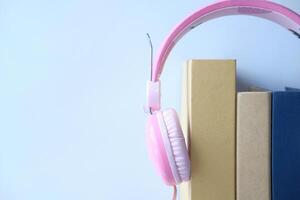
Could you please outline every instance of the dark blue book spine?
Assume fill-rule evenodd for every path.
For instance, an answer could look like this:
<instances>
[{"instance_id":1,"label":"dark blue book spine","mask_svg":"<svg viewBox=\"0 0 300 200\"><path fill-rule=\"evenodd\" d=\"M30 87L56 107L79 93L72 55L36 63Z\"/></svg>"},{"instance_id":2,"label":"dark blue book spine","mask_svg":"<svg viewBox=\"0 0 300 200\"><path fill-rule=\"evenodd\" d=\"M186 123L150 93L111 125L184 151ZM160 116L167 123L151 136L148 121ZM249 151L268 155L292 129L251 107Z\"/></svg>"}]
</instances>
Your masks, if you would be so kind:
<instances>
[{"instance_id":1,"label":"dark blue book spine","mask_svg":"<svg viewBox=\"0 0 300 200\"><path fill-rule=\"evenodd\" d=\"M300 200L300 91L273 92L272 101L272 200Z\"/></svg>"}]
</instances>

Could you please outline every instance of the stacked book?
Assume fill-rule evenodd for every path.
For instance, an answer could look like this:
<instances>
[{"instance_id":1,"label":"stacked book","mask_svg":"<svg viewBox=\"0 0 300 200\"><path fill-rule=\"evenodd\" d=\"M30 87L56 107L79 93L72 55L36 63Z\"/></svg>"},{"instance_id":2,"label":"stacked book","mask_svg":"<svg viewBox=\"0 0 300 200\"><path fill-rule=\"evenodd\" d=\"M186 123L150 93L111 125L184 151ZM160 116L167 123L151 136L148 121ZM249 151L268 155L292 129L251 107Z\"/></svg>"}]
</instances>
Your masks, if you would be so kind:
<instances>
[{"instance_id":1,"label":"stacked book","mask_svg":"<svg viewBox=\"0 0 300 200\"><path fill-rule=\"evenodd\" d=\"M236 60L189 60L184 67L182 110L181 118L183 130L188 144L191 160L191 181L181 185L180 195L183 200L284 200L300 200L300 90L288 88L284 91L271 92L256 88L250 88L249 91L236 92Z\"/></svg>"}]
</instances>

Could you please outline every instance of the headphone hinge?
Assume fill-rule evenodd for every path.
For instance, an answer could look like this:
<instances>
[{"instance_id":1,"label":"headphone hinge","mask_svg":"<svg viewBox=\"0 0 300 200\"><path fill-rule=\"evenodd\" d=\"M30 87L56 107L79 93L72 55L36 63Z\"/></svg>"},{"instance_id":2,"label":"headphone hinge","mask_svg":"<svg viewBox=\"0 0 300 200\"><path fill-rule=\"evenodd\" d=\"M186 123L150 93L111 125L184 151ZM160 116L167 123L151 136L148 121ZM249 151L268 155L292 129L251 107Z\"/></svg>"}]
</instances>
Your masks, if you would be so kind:
<instances>
[{"instance_id":1,"label":"headphone hinge","mask_svg":"<svg viewBox=\"0 0 300 200\"><path fill-rule=\"evenodd\" d=\"M152 112L159 110L160 110L160 102L161 96L160 81L147 81L146 98L146 107L152 115Z\"/></svg>"}]
</instances>

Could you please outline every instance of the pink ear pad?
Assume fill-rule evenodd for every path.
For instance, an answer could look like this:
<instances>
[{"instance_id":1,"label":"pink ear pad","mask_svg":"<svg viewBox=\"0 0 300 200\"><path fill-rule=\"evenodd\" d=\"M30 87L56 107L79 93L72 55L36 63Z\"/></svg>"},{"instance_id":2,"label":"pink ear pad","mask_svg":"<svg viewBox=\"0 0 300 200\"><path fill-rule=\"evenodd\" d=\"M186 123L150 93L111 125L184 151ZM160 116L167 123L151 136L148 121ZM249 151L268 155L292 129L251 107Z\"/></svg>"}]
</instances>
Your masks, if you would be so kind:
<instances>
[{"instance_id":1,"label":"pink ear pad","mask_svg":"<svg viewBox=\"0 0 300 200\"><path fill-rule=\"evenodd\" d=\"M189 180L190 176L190 162L181 127L180 126L177 114L174 109L169 109L165 111L158 111L149 117L147 124L147 144L150 157L154 163L159 173L162 177L164 181L167 185L175 185L185 181Z\"/></svg>"},{"instance_id":2,"label":"pink ear pad","mask_svg":"<svg viewBox=\"0 0 300 200\"><path fill-rule=\"evenodd\" d=\"M165 124L167 128L169 141L171 145L172 151L172 156L175 161L177 172L179 176L179 181L178 179L177 183L180 183L184 181L188 181L190 178L190 161L185 141L182 130L177 113L174 109L168 109L162 112L164 117Z\"/></svg>"}]
</instances>

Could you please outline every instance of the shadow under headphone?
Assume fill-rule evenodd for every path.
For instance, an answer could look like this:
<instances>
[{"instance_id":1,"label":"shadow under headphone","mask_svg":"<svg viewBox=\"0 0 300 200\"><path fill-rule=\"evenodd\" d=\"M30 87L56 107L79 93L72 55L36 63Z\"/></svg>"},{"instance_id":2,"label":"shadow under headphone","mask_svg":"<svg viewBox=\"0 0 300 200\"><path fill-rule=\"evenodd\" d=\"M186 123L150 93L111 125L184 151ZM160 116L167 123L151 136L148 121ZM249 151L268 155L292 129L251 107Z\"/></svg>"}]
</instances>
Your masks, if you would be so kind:
<instances>
[{"instance_id":1,"label":"shadow under headphone","mask_svg":"<svg viewBox=\"0 0 300 200\"><path fill-rule=\"evenodd\" d=\"M153 161L156 168L166 184L174 186L190 179L190 160L185 141L176 111L174 109L160 110L160 83L159 79L166 60L170 52L177 42L189 31L199 25L207 21L220 17L231 15L249 15L267 19L276 23L286 28L294 34L300 39L300 15L293 11L279 4L264 0L223 0L203 8L190 15L175 27L171 32L162 45L157 55L155 62L151 71L151 80L147 82L147 103L146 107L150 114L147 121L146 130L146 137L147 145L151 160Z\"/></svg>"}]
</instances>

